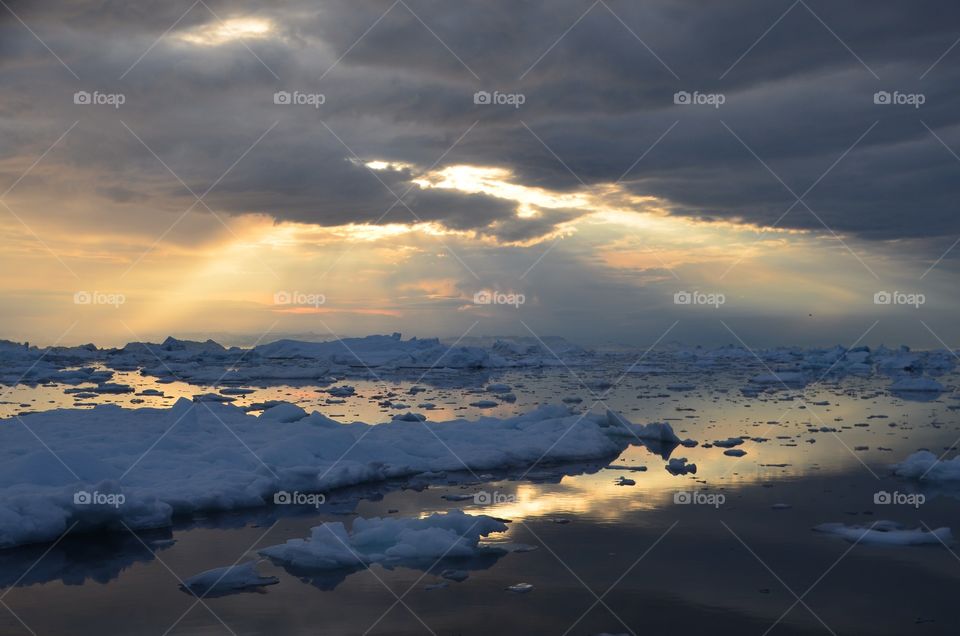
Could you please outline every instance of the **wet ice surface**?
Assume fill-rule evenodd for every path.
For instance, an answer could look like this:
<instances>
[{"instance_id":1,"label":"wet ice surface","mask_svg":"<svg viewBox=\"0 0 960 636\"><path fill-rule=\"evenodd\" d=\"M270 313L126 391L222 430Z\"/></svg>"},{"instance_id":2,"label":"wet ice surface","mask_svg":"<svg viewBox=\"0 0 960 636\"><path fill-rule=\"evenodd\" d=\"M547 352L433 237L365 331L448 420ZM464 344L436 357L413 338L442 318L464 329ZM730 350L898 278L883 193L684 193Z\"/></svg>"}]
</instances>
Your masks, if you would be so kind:
<instances>
[{"instance_id":1,"label":"wet ice surface","mask_svg":"<svg viewBox=\"0 0 960 636\"><path fill-rule=\"evenodd\" d=\"M811 530L822 523L884 530L888 520L908 529L960 528L960 485L895 477L889 467L923 448L940 457L960 436L952 370L935 375L947 392L891 392L889 375L854 376L784 387L764 381L768 368L748 359L707 369L654 353L641 363L650 368L623 374L636 360L618 355L571 367L423 373L424 369L369 375L361 370L325 383L239 383L228 397L242 407L280 399L343 421L385 422L411 411L434 421L485 416L506 417L565 400L574 411L602 408L596 400L636 422L669 421L679 436L699 441L696 447L677 446L665 457L637 444L606 462L471 474L444 474L329 493L323 506L280 506L178 519L172 529L67 538L55 545L28 546L0 552L0 579L6 604L38 633L117 633L227 633L219 618L238 634L275 633L384 634L488 634L572 633L762 633L779 620L772 634L828 633L823 623L839 634L953 634L957 622L953 598L960 572L960 561L943 545L875 545ZM325 572L263 561L258 576L279 578L277 585L203 598L209 610L179 588L180 579L255 559L262 548L310 536L312 527L339 522L350 528L355 517L415 518L452 509L511 520L505 531L484 538L495 550L470 558L388 563ZM167 407L180 397L221 393L222 386L159 381L133 370L114 372L109 382L134 388L131 393L64 394L96 385L19 386L6 393L2 416L85 403ZM28 633L12 614L0 610L0 632ZM682 458L698 472L675 475L665 469L668 460ZM511 593L507 588L523 583L533 586L526 593ZM747 452L742 458L724 454L731 447ZM636 485L618 486L621 476Z\"/></svg>"}]
</instances>

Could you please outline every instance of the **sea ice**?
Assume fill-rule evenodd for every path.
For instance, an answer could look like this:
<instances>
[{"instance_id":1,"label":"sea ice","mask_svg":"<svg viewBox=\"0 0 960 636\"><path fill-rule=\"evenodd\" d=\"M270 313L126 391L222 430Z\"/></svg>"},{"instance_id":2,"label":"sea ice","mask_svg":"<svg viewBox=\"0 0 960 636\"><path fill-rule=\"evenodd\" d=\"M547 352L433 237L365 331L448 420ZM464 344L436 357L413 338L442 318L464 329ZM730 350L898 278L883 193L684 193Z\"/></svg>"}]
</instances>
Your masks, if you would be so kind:
<instances>
[{"instance_id":1,"label":"sea ice","mask_svg":"<svg viewBox=\"0 0 960 636\"><path fill-rule=\"evenodd\" d=\"M361 567L373 563L389 563L471 557L491 549L479 545L480 538L496 532L507 531L506 523L485 515L473 516L458 510L453 510L445 514L438 513L422 518L356 518L349 532L341 522L328 522L313 528L308 539L290 539L286 543L265 548L258 552L278 563L303 569L324 570Z\"/></svg>"},{"instance_id":2,"label":"sea ice","mask_svg":"<svg viewBox=\"0 0 960 636\"><path fill-rule=\"evenodd\" d=\"M637 425L612 412L575 415L562 405L543 406L517 417L431 422L393 420L389 424L340 423L288 403L274 403L257 418L236 405L179 400L170 408L125 409L110 403L87 410L59 409L22 415L23 425L0 426L0 548L54 540L76 521L75 533L111 530L169 527L175 515L266 506L278 492L325 493L333 489L427 473L528 467L537 462L573 462L615 457L634 441L673 443L678 439L668 423Z\"/></svg>"},{"instance_id":3,"label":"sea ice","mask_svg":"<svg viewBox=\"0 0 960 636\"><path fill-rule=\"evenodd\" d=\"M951 543L952 535L950 528L944 527L929 531L921 528L909 529L904 529L902 525L888 521L878 521L870 524L849 526L842 523L826 523L813 527L814 531L837 535L848 541L866 544L880 545L903 546Z\"/></svg>"},{"instance_id":4,"label":"sea ice","mask_svg":"<svg viewBox=\"0 0 960 636\"><path fill-rule=\"evenodd\" d=\"M279 583L279 578L260 576L256 570L257 562L251 561L246 563L209 570L183 580L183 589L199 597L214 597Z\"/></svg>"},{"instance_id":5,"label":"sea ice","mask_svg":"<svg viewBox=\"0 0 960 636\"><path fill-rule=\"evenodd\" d=\"M932 452L924 450L913 453L902 462L893 466L893 470L895 474L902 477L934 482L939 481L960 481L960 455L949 459L940 459Z\"/></svg>"}]
</instances>

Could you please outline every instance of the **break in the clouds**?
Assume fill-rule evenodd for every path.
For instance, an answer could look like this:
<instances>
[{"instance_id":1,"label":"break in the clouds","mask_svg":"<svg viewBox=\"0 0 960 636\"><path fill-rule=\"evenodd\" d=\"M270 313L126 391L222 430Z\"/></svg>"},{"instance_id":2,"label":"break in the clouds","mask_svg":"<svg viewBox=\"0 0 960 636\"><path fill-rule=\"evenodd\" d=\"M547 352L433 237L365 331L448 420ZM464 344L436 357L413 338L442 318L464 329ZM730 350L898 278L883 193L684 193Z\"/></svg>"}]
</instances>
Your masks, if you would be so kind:
<instances>
[{"instance_id":1,"label":"break in the clouds","mask_svg":"<svg viewBox=\"0 0 960 636\"><path fill-rule=\"evenodd\" d=\"M952 188L960 171L957 96L957 56L947 51L955 39L960 7L948 2L904 3L606 2L281 2L266 8L247 3L182 1L129 4L113 2L9 3L35 35L5 11L2 25L4 172L10 181L18 175L14 158L35 156L76 118L81 122L48 166L59 164L62 173L37 174L18 188L79 189L123 203L192 197L151 154L152 150L194 191L218 212L263 212L276 218L327 225L428 221L451 228L524 239L551 232L549 218L493 232L516 216L516 202L494 196L423 190L412 182L439 161L506 168L516 183L573 192L617 183L627 193L659 199L669 214L862 236L870 239L935 238L960 232ZM123 106L77 109L71 98L76 90L124 94ZM273 103L276 90L323 95L323 105ZM523 105L473 103L476 90L523 95ZM877 91L922 97L923 105L874 103ZM722 105L674 103L680 90L695 96L722 95ZM376 160L400 163L405 168L372 174L363 163ZM225 170L276 122L254 151L221 179Z\"/></svg>"}]
</instances>

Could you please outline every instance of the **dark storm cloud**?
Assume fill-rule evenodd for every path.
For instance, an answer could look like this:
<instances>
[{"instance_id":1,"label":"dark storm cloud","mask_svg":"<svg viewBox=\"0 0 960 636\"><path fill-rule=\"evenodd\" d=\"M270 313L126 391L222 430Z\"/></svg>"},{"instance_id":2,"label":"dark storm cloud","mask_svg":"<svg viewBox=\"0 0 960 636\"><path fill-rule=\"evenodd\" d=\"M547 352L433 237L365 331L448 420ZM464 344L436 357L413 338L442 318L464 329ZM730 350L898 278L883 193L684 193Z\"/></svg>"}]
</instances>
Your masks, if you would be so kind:
<instances>
[{"instance_id":1,"label":"dark storm cloud","mask_svg":"<svg viewBox=\"0 0 960 636\"><path fill-rule=\"evenodd\" d=\"M736 2L680 1L600 3L568 0L452 2L447 1L207 3L218 17L257 16L276 24L274 38L200 48L165 39L127 70L179 18L171 35L217 21L206 7L188 2L15 2L11 6L78 76L78 81L9 13L0 18L0 71L6 91L0 105L0 157L32 160L76 118L81 122L50 163L65 162L110 198L131 201L169 196L193 198L121 124L121 119L196 192L204 192L271 125L277 126L211 190L206 202L228 212L261 211L283 219L329 224L376 221L397 199L357 160L385 159L413 165L410 171L377 171L377 175L397 196L407 191L416 175L436 162L474 122L480 121L445 157L441 165L468 163L509 167L521 183L565 190L618 181L635 194L662 197L673 214L841 232L876 239L956 235L960 228L954 202L960 163L931 132L960 153L958 98L960 47L928 71L960 34L960 6L950 2ZM511 205L496 198L413 188L404 200L421 219L517 241L545 235L571 215L516 219ZM124 92L128 102L120 109L76 108L70 100L75 90ZM319 108L274 105L275 90L324 93L327 101ZM477 90L523 93L523 106L473 104ZM924 94L922 107L873 104L875 91ZM673 104L676 91L724 94L721 107ZM40 175L18 187L76 188ZM399 204L381 222L410 221L413 215ZM675 127L637 164L639 158L676 122ZM19 171L2 167L11 182Z\"/></svg>"}]
</instances>

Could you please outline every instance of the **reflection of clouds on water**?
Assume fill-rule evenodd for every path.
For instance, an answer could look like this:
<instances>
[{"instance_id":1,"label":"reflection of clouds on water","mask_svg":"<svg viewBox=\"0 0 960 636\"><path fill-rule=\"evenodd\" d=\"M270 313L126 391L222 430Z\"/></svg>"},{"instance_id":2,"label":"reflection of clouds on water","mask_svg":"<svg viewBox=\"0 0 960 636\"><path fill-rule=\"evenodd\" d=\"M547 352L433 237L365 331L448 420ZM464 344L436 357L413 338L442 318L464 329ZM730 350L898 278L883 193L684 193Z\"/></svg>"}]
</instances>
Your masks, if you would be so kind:
<instances>
[{"instance_id":1,"label":"reflection of clouds on water","mask_svg":"<svg viewBox=\"0 0 960 636\"><path fill-rule=\"evenodd\" d=\"M0 551L0 589L16 584L19 588L59 581L66 585L81 585L91 582L105 584L119 577L122 572L137 563L144 563L154 560L154 554L168 549L174 544L168 540L172 536L168 530L140 534L141 541L126 531L102 535L95 539L84 537L66 537L52 548L46 545L36 545Z\"/></svg>"}]
</instances>

